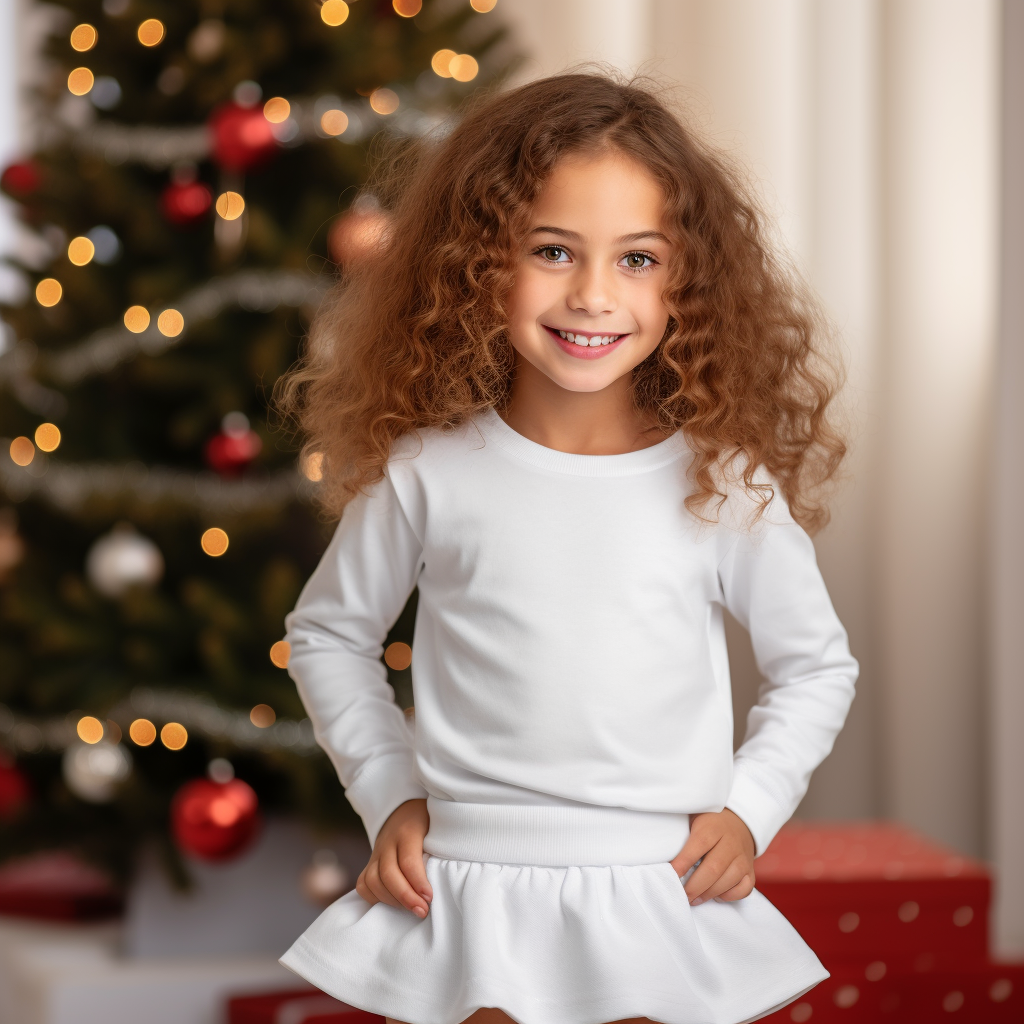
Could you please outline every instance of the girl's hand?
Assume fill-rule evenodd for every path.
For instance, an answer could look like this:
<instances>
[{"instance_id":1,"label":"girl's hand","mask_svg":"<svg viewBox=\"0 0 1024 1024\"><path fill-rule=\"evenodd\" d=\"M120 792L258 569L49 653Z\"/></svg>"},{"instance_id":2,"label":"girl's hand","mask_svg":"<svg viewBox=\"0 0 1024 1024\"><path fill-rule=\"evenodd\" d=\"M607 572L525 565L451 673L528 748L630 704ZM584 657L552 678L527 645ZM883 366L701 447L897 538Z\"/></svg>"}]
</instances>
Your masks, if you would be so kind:
<instances>
[{"instance_id":1,"label":"girl's hand","mask_svg":"<svg viewBox=\"0 0 1024 1024\"><path fill-rule=\"evenodd\" d=\"M432 896L432 891L426 875L423 860L423 841L430 825L425 799L411 799L398 806L388 818L378 834L370 860L357 879L356 889L360 896L370 904L384 902L392 906L409 909L420 918L426 918Z\"/></svg>"},{"instance_id":2,"label":"girl's hand","mask_svg":"<svg viewBox=\"0 0 1024 1024\"><path fill-rule=\"evenodd\" d=\"M718 813L703 813L691 816L690 837L671 865L681 878L699 859L701 864L693 872L684 887L691 906L696 906L715 898L727 901L743 899L753 890L755 881L754 867L755 845L752 835L743 821L732 810L726 809Z\"/></svg>"}]
</instances>

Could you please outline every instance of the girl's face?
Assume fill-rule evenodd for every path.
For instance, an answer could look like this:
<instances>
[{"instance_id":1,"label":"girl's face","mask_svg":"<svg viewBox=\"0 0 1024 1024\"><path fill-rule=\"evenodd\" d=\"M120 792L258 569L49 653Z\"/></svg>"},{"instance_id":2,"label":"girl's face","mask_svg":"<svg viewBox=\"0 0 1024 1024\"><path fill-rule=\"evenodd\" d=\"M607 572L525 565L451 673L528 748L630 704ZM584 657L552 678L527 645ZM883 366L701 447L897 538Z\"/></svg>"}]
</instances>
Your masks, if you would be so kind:
<instances>
[{"instance_id":1,"label":"girl's face","mask_svg":"<svg viewBox=\"0 0 1024 1024\"><path fill-rule=\"evenodd\" d=\"M628 373L659 345L670 317L662 298L673 248L664 230L664 196L656 180L636 161L613 149L567 156L555 168L537 199L509 304L511 342L518 354L562 388L576 392L598 392Z\"/></svg>"}]
</instances>

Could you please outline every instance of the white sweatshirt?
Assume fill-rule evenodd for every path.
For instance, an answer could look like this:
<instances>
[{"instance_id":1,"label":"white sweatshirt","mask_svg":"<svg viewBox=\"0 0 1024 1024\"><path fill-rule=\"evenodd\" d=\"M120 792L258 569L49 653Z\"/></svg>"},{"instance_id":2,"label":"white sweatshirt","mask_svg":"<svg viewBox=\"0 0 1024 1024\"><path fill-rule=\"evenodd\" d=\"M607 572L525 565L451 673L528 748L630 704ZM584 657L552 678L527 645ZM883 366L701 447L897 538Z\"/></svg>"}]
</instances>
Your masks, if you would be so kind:
<instances>
[{"instance_id":1,"label":"white sweatshirt","mask_svg":"<svg viewBox=\"0 0 1024 1024\"><path fill-rule=\"evenodd\" d=\"M381 481L348 505L330 545L287 620L291 676L372 844L388 815L406 799L431 797L428 806L514 813L531 806L617 808L677 815L730 808L748 824L760 854L803 797L811 772L829 752L851 703L858 668L820 576L810 538L792 519L779 492L761 521L749 525L755 501L734 484L715 524L701 524L684 508L690 452L681 433L639 452L591 457L559 452L528 441L491 410L453 433L427 430L401 440ZM764 684L735 757L723 606L748 628ZM412 664L416 725L410 730L387 682L381 644L417 583L419 596Z\"/></svg>"}]
</instances>

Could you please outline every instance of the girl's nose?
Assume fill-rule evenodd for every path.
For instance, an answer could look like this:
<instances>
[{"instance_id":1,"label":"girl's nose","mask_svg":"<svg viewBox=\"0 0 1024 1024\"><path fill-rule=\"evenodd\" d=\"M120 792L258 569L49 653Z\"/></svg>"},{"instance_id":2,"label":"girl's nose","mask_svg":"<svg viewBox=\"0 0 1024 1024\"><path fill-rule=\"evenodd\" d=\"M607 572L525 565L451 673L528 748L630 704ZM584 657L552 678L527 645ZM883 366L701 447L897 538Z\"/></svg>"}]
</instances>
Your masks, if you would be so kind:
<instances>
[{"instance_id":1,"label":"girl's nose","mask_svg":"<svg viewBox=\"0 0 1024 1024\"><path fill-rule=\"evenodd\" d=\"M615 311L617 305L612 275L599 265L583 265L573 276L569 293L567 297L567 303L572 310L594 315Z\"/></svg>"}]
</instances>

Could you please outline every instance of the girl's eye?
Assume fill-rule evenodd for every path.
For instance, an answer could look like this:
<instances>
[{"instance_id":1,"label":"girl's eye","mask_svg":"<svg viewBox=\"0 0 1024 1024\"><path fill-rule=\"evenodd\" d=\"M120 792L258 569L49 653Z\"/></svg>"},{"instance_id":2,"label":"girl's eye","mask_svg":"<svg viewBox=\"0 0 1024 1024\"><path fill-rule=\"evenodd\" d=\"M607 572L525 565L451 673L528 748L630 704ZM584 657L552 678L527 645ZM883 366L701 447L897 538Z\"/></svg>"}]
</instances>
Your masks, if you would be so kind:
<instances>
[{"instance_id":1,"label":"girl's eye","mask_svg":"<svg viewBox=\"0 0 1024 1024\"><path fill-rule=\"evenodd\" d=\"M641 252L633 252L626 255L623 259L626 268L633 271L644 270L651 266L656 262L653 257Z\"/></svg>"},{"instance_id":2,"label":"girl's eye","mask_svg":"<svg viewBox=\"0 0 1024 1024\"><path fill-rule=\"evenodd\" d=\"M568 258L568 255L562 247L556 246L544 246L536 250L536 254L541 256L545 261L556 263L565 262L562 257Z\"/></svg>"}]
</instances>

